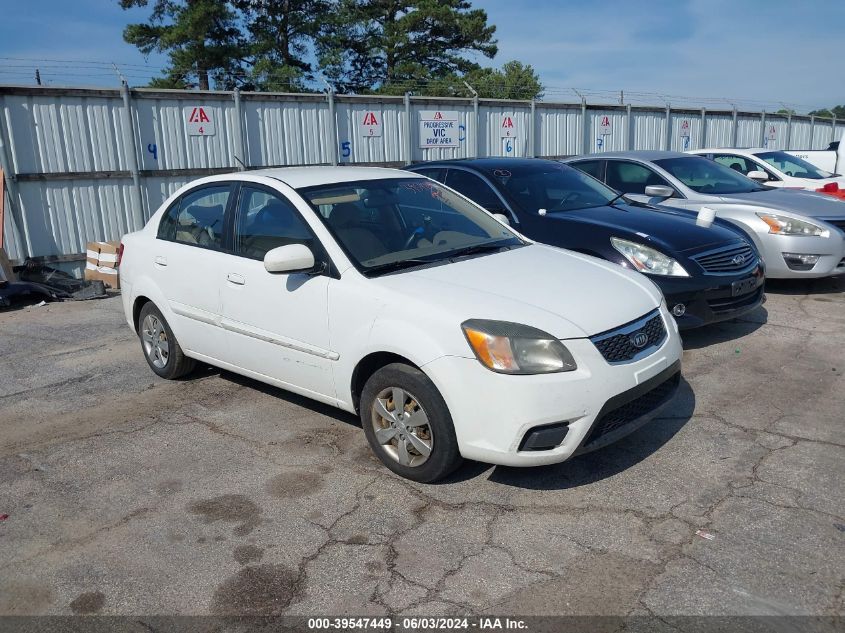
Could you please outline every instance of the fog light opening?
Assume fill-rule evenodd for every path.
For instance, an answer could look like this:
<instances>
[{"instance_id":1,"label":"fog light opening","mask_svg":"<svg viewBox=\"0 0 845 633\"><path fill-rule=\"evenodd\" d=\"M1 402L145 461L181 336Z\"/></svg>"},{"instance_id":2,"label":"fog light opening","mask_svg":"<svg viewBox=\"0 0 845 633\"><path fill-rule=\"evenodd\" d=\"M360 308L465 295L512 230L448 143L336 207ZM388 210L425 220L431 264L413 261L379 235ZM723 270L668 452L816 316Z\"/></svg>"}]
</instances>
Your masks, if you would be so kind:
<instances>
[{"instance_id":1,"label":"fog light opening","mask_svg":"<svg viewBox=\"0 0 845 633\"><path fill-rule=\"evenodd\" d=\"M789 268L793 270L804 271L812 269L820 259L820 255L812 254L789 253L785 252L782 254L785 261Z\"/></svg>"},{"instance_id":2,"label":"fog light opening","mask_svg":"<svg viewBox=\"0 0 845 633\"><path fill-rule=\"evenodd\" d=\"M676 317L682 317L686 311L686 307L684 303L680 303L673 306L671 310L672 314Z\"/></svg>"}]
</instances>

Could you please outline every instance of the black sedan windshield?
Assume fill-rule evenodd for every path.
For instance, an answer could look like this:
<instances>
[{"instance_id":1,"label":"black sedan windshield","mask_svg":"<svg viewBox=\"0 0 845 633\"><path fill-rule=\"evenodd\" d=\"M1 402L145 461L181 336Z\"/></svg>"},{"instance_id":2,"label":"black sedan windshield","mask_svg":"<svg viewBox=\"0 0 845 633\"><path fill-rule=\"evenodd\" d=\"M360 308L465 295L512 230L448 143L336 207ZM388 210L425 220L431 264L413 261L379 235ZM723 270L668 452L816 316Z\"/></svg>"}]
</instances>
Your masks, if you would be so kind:
<instances>
[{"instance_id":1,"label":"black sedan windshield","mask_svg":"<svg viewBox=\"0 0 845 633\"><path fill-rule=\"evenodd\" d=\"M425 178L398 178L366 180L305 188L298 191L311 205L356 266L365 273L383 273L423 265L459 256L489 252L524 244L515 234L483 210L435 182Z\"/></svg>"},{"instance_id":2,"label":"black sedan windshield","mask_svg":"<svg viewBox=\"0 0 845 633\"><path fill-rule=\"evenodd\" d=\"M655 164L661 167L692 190L700 193L717 195L724 194L745 193L757 191L769 191L770 189L762 187L750 179L737 172L714 161L702 157L690 156L684 157L655 160Z\"/></svg>"},{"instance_id":3,"label":"black sedan windshield","mask_svg":"<svg viewBox=\"0 0 845 633\"><path fill-rule=\"evenodd\" d=\"M487 176L508 193L513 200L527 212L535 213L542 208L551 213L606 205L618 197L617 193L600 182L580 171L564 165L538 161L537 165L522 165L493 169L487 172Z\"/></svg>"}]
</instances>

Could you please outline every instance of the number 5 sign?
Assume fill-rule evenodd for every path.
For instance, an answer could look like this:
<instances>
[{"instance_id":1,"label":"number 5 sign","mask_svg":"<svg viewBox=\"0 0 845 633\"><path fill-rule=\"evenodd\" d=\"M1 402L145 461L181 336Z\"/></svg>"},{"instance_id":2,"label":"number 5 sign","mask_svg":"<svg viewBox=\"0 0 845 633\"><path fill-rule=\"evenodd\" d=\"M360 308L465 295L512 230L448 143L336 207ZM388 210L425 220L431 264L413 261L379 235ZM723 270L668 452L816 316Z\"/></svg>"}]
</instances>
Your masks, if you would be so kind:
<instances>
[{"instance_id":1,"label":"number 5 sign","mask_svg":"<svg viewBox=\"0 0 845 633\"><path fill-rule=\"evenodd\" d=\"M210 114L210 111L202 106L185 107L187 132L191 136L213 136L215 133L215 127L213 119Z\"/></svg>"}]
</instances>

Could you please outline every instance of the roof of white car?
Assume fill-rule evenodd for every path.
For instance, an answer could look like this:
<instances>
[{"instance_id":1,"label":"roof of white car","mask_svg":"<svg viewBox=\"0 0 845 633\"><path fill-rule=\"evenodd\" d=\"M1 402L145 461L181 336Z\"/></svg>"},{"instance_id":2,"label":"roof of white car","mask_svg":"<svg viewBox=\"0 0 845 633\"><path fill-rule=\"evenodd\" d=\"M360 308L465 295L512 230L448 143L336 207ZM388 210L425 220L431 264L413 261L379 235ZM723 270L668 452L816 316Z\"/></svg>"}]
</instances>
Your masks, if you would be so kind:
<instances>
[{"instance_id":1,"label":"roof of white car","mask_svg":"<svg viewBox=\"0 0 845 633\"><path fill-rule=\"evenodd\" d=\"M662 159L687 157L690 155L679 152L652 150L641 150L637 151L626 151L604 152L593 154L574 157L570 160L582 160L586 158L594 159L611 158L631 158L646 161L652 161Z\"/></svg>"},{"instance_id":2,"label":"roof of white car","mask_svg":"<svg viewBox=\"0 0 845 633\"><path fill-rule=\"evenodd\" d=\"M240 175L255 176L263 176L277 179L284 182L295 189L320 185L363 180L374 180L392 178L419 178L423 176L414 173L391 168L344 166L313 166L309 167L294 167L253 170L246 172L241 172Z\"/></svg>"},{"instance_id":3,"label":"roof of white car","mask_svg":"<svg viewBox=\"0 0 845 633\"><path fill-rule=\"evenodd\" d=\"M773 150L766 148L754 147L748 148L744 147L742 148L704 148L695 150L691 150L688 152L692 154L711 153L730 153L754 155L758 153L773 151Z\"/></svg>"}]
</instances>

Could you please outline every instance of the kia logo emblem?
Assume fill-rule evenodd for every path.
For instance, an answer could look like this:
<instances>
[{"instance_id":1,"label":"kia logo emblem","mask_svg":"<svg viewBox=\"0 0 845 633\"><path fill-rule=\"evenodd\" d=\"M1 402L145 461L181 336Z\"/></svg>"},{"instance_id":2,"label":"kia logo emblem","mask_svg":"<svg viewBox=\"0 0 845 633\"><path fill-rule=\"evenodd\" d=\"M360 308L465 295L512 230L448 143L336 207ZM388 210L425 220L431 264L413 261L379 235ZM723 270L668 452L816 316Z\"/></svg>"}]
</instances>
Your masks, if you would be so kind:
<instances>
[{"instance_id":1,"label":"kia logo emblem","mask_svg":"<svg viewBox=\"0 0 845 633\"><path fill-rule=\"evenodd\" d=\"M648 336L644 332L640 331L630 335L629 339L631 343L635 348L640 349L644 348L648 343Z\"/></svg>"},{"instance_id":2,"label":"kia logo emblem","mask_svg":"<svg viewBox=\"0 0 845 633\"><path fill-rule=\"evenodd\" d=\"M732 260L733 264L737 265L737 266L741 265L746 262L745 261L746 259L744 255L740 254L734 256Z\"/></svg>"}]
</instances>

